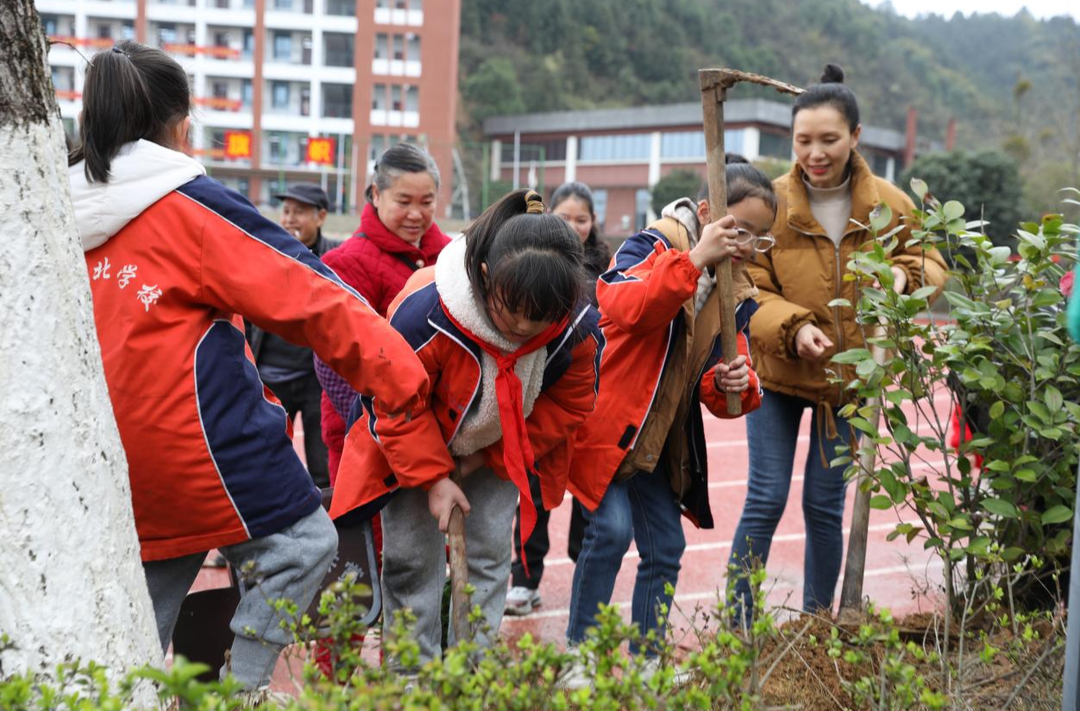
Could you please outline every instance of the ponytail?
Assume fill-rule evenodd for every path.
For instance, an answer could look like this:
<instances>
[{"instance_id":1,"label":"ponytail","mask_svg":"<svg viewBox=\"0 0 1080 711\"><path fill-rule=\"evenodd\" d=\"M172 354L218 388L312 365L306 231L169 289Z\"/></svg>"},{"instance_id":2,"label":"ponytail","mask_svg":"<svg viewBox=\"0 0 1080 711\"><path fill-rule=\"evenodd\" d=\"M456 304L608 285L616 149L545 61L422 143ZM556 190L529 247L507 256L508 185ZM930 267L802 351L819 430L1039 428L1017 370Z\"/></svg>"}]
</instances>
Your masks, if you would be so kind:
<instances>
[{"instance_id":1,"label":"ponytail","mask_svg":"<svg viewBox=\"0 0 1080 711\"><path fill-rule=\"evenodd\" d=\"M70 155L69 164L85 161L84 169L88 182L108 182L112 162L124 144L143 139L168 147L169 134L176 124L188 116L190 109L190 89L186 73L178 63L162 51L124 39L108 51L101 51L90 60L86 75L83 94L83 109L80 124L80 143Z\"/></svg>"},{"instance_id":2,"label":"ponytail","mask_svg":"<svg viewBox=\"0 0 1080 711\"><path fill-rule=\"evenodd\" d=\"M545 213L541 196L533 190L519 190L510 193L490 207L465 230L466 248L465 265L473 290L486 303L495 299L511 312L522 311L532 321L556 321L570 314L585 294L584 249L578 236L566 222L557 216Z\"/></svg>"}]
</instances>

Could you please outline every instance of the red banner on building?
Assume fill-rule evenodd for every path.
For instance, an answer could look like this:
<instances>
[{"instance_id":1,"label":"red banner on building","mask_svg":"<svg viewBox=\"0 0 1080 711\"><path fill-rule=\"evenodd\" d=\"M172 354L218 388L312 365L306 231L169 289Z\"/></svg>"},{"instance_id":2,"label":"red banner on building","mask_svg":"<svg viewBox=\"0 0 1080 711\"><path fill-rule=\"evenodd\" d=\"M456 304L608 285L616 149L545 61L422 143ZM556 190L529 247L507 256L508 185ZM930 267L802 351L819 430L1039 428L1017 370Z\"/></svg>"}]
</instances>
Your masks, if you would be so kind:
<instances>
[{"instance_id":1,"label":"red banner on building","mask_svg":"<svg viewBox=\"0 0 1080 711\"><path fill-rule=\"evenodd\" d=\"M309 162L324 165L334 165L336 152L336 139L332 138L308 138L306 160Z\"/></svg>"},{"instance_id":2,"label":"red banner on building","mask_svg":"<svg viewBox=\"0 0 1080 711\"><path fill-rule=\"evenodd\" d=\"M226 157L232 159L242 159L251 158L252 147L251 144L252 139L251 132L247 131L243 131L230 130L224 132L224 152Z\"/></svg>"}]
</instances>

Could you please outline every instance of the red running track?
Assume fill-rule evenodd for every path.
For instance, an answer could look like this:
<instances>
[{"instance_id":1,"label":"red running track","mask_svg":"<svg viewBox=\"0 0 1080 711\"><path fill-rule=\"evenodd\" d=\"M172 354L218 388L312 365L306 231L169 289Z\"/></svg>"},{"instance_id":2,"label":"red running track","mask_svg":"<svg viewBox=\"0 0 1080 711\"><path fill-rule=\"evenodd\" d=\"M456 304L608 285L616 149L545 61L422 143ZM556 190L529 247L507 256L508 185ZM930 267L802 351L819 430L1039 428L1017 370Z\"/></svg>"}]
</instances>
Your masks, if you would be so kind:
<instances>
[{"instance_id":1,"label":"red running track","mask_svg":"<svg viewBox=\"0 0 1080 711\"><path fill-rule=\"evenodd\" d=\"M748 455L744 420L719 420L706 413L705 427L710 459L710 494L716 528L703 532L684 520L687 544L676 592L676 605L686 616L698 608L713 608L724 583L727 560L747 489ZM934 608L942 592L941 564L922 545L921 538L908 545L902 537L890 542L885 539L899 520L915 520L911 511L875 511L871 511L864 595L899 616ZM528 632L541 641L562 642L565 634L574 564L565 556L570 509L569 498L552 515L550 528L551 548L540 589L543 605L526 617L504 617L501 633L513 639ZM788 506L776 532L767 566L769 604L793 608L801 607L805 537L801 513L802 465L809 453L809 409L803 418ZM636 549L631 546L616 583L613 602L620 604L627 620L637 561ZM203 569L194 589L225 585L225 573L219 569ZM941 461L940 453L926 452L922 463L915 467L928 472ZM947 423L948 395L942 391L934 403L942 421ZM855 488L849 485L845 518L845 546ZM275 675L275 686L288 687L284 662ZM303 458L302 427L296 422L296 448ZM676 628L686 623L678 611L671 618ZM916 421L912 407L905 408L913 425ZM919 433L929 434L929 428L923 423ZM378 659L372 648L371 660Z\"/></svg>"}]
</instances>

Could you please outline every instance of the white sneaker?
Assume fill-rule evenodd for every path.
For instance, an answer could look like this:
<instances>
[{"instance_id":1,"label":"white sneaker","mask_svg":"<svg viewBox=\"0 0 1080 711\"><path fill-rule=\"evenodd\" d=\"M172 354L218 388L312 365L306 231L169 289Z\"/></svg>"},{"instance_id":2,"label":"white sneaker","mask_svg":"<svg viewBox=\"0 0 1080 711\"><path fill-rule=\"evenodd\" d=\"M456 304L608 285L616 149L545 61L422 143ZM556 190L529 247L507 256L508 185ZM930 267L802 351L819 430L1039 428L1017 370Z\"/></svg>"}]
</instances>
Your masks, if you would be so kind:
<instances>
[{"instance_id":1,"label":"white sneaker","mask_svg":"<svg viewBox=\"0 0 1080 711\"><path fill-rule=\"evenodd\" d=\"M660 659L657 657L651 657L646 659L641 669L641 678L646 684L660 671ZM672 683L674 688L680 688L690 683L693 678L693 673L688 670L681 670L675 665L675 672Z\"/></svg>"},{"instance_id":2,"label":"white sneaker","mask_svg":"<svg viewBox=\"0 0 1080 711\"><path fill-rule=\"evenodd\" d=\"M575 658L570 667L563 670L555 682L555 688L570 691L585 688L591 688L593 685L593 680L584 661L579 658Z\"/></svg>"},{"instance_id":3,"label":"white sneaker","mask_svg":"<svg viewBox=\"0 0 1080 711\"><path fill-rule=\"evenodd\" d=\"M538 591L524 587L515 586L510 589L507 595L505 603L505 614L513 616L522 616L530 614L535 608L539 607L541 603L541 599Z\"/></svg>"},{"instance_id":4,"label":"white sneaker","mask_svg":"<svg viewBox=\"0 0 1080 711\"><path fill-rule=\"evenodd\" d=\"M239 695L240 709L281 709L286 707L294 701L293 697L285 693L272 691L269 686L264 686L244 692Z\"/></svg>"}]
</instances>

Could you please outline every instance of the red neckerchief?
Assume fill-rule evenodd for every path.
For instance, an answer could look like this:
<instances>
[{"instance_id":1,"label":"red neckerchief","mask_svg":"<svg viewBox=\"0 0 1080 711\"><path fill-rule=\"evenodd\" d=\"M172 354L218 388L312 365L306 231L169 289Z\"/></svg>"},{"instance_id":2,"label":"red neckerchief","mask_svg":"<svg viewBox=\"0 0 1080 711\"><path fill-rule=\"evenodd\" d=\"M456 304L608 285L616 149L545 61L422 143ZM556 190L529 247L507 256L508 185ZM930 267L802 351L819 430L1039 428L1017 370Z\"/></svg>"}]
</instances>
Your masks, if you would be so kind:
<instances>
[{"instance_id":1,"label":"red neckerchief","mask_svg":"<svg viewBox=\"0 0 1080 711\"><path fill-rule=\"evenodd\" d=\"M415 252L423 254L425 259L431 259L434 255L424 250L426 245L430 250L433 246L435 255L449 240L434 221L415 246L392 232L383 224L371 203L366 203L361 213L360 226L357 232L362 233L370 240L374 242L384 251L389 251L402 253ZM433 243L430 241L434 237L442 237Z\"/></svg>"},{"instance_id":2,"label":"red neckerchief","mask_svg":"<svg viewBox=\"0 0 1080 711\"><path fill-rule=\"evenodd\" d=\"M515 371L516 362L522 357L546 346L566 328L569 318L565 317L518 347L514 352L506 353L488 343L458 322L440 298L440 306L451 323L470 338L486 353L495 359L498 370L495 383L497 400L503 433L503 462L511 480L518 489L522 502L520 508L521 515L520 542L522 547L521 558L526 576L529 576L527 558L524 553L524 545L534 529L537 517L528 477L528 472L535 469L535 457L529 440L523 405L523 390L521 381Z\"/></svg>"}]
</instances>

